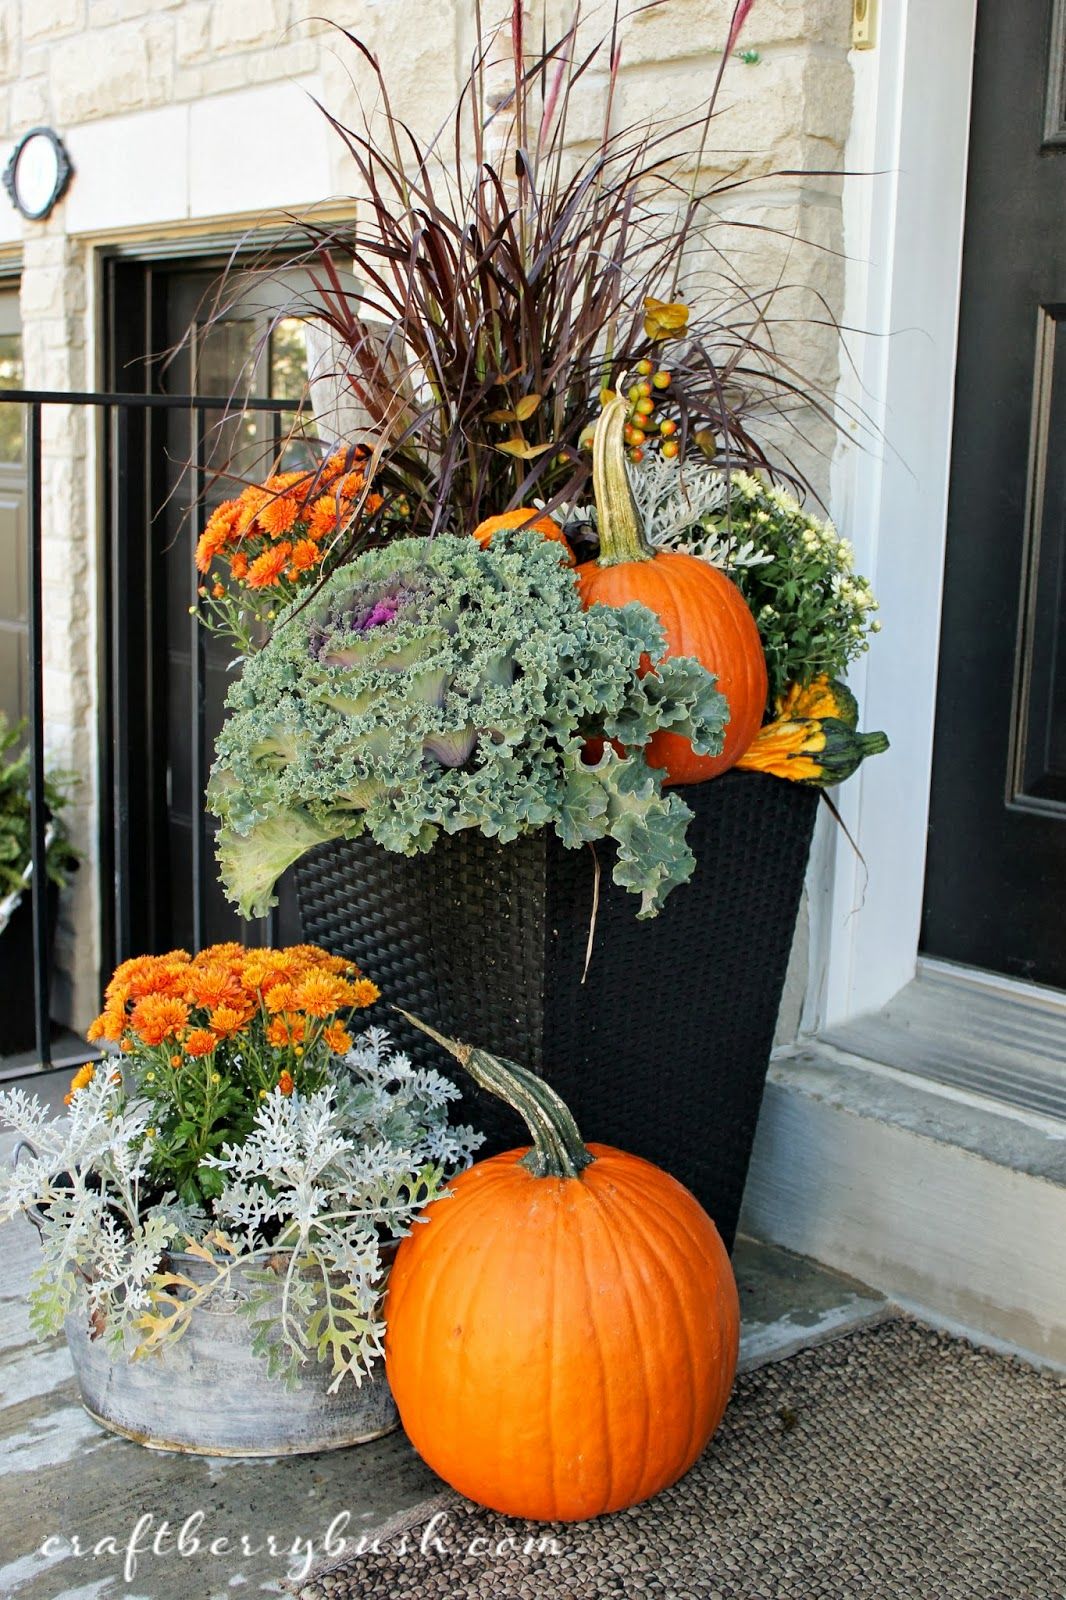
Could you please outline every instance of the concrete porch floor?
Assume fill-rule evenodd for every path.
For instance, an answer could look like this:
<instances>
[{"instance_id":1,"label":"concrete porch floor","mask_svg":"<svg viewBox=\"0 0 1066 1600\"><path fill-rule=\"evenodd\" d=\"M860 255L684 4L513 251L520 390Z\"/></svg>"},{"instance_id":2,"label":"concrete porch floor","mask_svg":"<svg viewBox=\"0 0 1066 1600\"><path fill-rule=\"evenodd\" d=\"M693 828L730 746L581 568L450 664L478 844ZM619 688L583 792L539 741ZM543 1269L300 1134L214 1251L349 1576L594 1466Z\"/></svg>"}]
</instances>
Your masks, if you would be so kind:
<instances>
[{"instance_id":1,"label":"concrete porch floor","mask_svg":"<svg viewBox=\"0 0 1066 1600\"><path fill-rule=\"evenodd\" d=\"M325 1532L338 1513L348 1512L347 1536L356 1537L439 1492L439 1480L419 1461L401 1433L349 1451L287 1459L231 1461L149 1451L101 1430L82 1410L64 1341L36 1344L28 1327L25 1292L36 1258L37 1238L29 1223L19 1218L3 1234L5 1268L0 1307L0 1600L208 1600L284 1592L287 1575L299 1576L309 1541L317 1559ZM853 1281L781 1249L742 1237L734 1257L743 1314L741 1366L758 1366L882 1317L888 1308L882 1297ZM191 1518L199 1549L185 1556L141 1554L130 1578L123 1573L126 1544L140 1521L143 1545L150 1546L165 1520L174 1534ZM210 1544L221 1537L232 1543L227 1553L211 1553ZM0 1160L9 1160L11 1140L0 1140ZM94 1557L93 1549L101 1539L114 1541ZM300 1540L295 1561L287 1552Z\"/></svg>"}]
</instances>

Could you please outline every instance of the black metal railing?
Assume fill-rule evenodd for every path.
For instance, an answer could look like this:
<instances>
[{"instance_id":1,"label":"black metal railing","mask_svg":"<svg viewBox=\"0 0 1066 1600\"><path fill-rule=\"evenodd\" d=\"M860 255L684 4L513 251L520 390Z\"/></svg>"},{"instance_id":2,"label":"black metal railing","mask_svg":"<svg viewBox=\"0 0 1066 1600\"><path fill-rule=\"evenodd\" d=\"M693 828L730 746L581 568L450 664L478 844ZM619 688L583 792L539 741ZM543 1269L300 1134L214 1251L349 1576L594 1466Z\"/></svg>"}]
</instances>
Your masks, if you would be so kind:
<instances>
[{"instance_id":1,"label":"black metal railing","mask_svg":"<svg viewBox=\"0 0 1066 1600\"><path fill-rule=\"evenodd\" d=\"M36 1056L40 1071L51 1065L49 941L46 854L43 555L44 532L42 418L47 407L83 408L101 419L100 480L89 495L100 503L104 522L102 547L108 580L97 597L104 648L99 665L99 830L101 947L105 971L131 953L131 900L135 877L130 829L130 744L126 738L113 739L112 732L129 697L131 669L125 614L128 597L131 503L131 419L160 411L187 412L191 425L193 452L185 466L192 476L192 516L197 520L206 503L209 474L206 414L227 411L227 396L0 390L0 405L22 406L25 416L27 627L27 715L29 723L32 922ZM193 825L190 893L194 946L202 944L204 895L203 831L196 823L204 788L205 641L196 610L196 575L190 560L190 784ZM272 419L269 447L277 457L283 442L282 417L302 409L297 400L240 398L241 412L268 414Z\"/></svg>"}]
</instances>

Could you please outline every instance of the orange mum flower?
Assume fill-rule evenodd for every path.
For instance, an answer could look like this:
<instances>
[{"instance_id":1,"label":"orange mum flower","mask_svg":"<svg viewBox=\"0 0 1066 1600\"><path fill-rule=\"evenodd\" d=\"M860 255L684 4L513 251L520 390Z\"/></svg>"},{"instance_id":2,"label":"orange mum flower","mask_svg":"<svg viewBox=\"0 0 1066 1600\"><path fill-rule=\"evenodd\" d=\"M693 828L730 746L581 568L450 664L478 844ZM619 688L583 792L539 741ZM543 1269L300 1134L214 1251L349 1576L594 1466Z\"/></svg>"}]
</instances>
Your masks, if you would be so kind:
<instances>
[{"instance_id":1,"label":"orange mum flower","mask_svg":"<svg viewBox=\"0 0 1066 1600\"><path fill-rule=\"evenodd\" d=\"M302 970L299 966L295 967L284 958L284 952L265 950L246 957L240 967L240 977L245 989L253 995L261 993L265 995L279 984L287 982L290 977Z\"/></svg>"},{"instance_id":2,"label":"orange mum flower","mask_svg":"<svg viewBox=\"0 0 1066 1600\"><path fill-rule=\"evenodd\" d=\"M291 546L286 540L268 549L252 561L248 571L247 580L248 586L254 589L267 588L276 584L282 575L291 555Z\"/></svg>"},{"instance_id":3,"label":"orange mum flower","mask_svg":"<svg viewBox=\"0 0 1066 1600\"><path fill-rule=\"evenodd\" d=\"M355 963L347 958L335 955L316 947L307 947L308 953L302 957L301 970L319 970L338 975L348 979L356 979L359 975L359 970Z\"/></svg>"},{"instance_id":4,"label":"orange mum flower","mask_svg":"<svg viewBox=\"0 0 1066 1600\"><path fill-rule=\"evenodd\" d=\"M267 1041L275 1048L284 1048L292 1044L300 1044L305 1036L306 1027L305 1018L291 1013L286 1013L273 1018L266 1030Z\"/></svg>"},{"instance_id":5,"label":"orange mum flower","mask_svg":"<svg viewBox=\"0 0 1066 1600\"><path fill-rule=\"evenodd\" d=\"M191 969L186 997L192 1004L210 1010L223 1006L242 1007L245 997L239 980L227 966L220 963Z\"/></svg>"},{"instance_id":6,"label":"orange mum flower","mask_svg":"<svg viewBox=\"0 0 1066 1600\"><path fill-rule=\"evenodd\" d=\"M339 1010L351 1006L354 1002L353 987L345 980L320 969L313 969L297 980L293 987L294 1004L314 1017L324 1018L332 1015Z\"/></svg>"},{"instance_id":7,"label":"orange mum flower","mask_svg":"<svg viewBox=\"0 0 1066 1600\"><path fill-rule=\"evenodd\" d=\"M287 1097L291 1095L295 1087L293 1077L287 1070L283 1070L279 1075L278 1086L283 1096Z\"/></svg>"},{"instance_id":8,"label":"orange mum flower","mask_svg":"<svg viewBox=\"0 0 1066 1600\"><path fill-rule=\"evenodd\" d=\"M227 535L220 531L213 533L209 530L205 530L201 535L197 543L195 554L195 564L199 572L206 573L212 562L224 547L227 541Z\"/></svg>"},{"instance_id":9,"label":"orange mum flower","mask_svg":"<svg viewBox=\"0 0 1066 1600\"><path fill-rule=\"evenodd\" d=\"M323 540L333 535L339 527L345 524L351 514L351 503L343 499L339 501L333 494L327 494L317 498L311 507L306 529L307 537L314 541Z\"/></svg>"},{"instance_id":10,"label":"orange mum flower","mask_svg":"<svg viewBox=\"0 0 1066 1600\"><path fill-rule=\"evenodd\" d=\"M239 1031L249 1019L248 1009L227 1005L221 1005L212 1010L209 1017L209 1026L218 1038L224 1038L232 1035Z\"/></svg>"},{"instance_id":11,"label":"orange mum flower","mask_svg":"<svg viewBox=\"0 0 1066 1600\"><path fill-rule=\"evenodd\" d=\"M136 1003L130 1019L130 1024L144 1043L150 1046L159 1045L167 1038L178 1033L188 1021L190 1008L185 1001L173 996L150 993Z\"/></svg>"},{"instance_id":12,"label":"orange mum flower","mask_svg":"<svg viewBox=\"0 0 1066 1600\"><path fill-rule=\"evenodd\" d=\"M247 576L249 565L247 556L242 552L238 551L233 556L230 562L230 571L233 578L238 581L243 581Z\"/></svg>"},{"instance_id":13,"label":"orange mum flower","mask_svg":"<svg viewBox=\"0 0 1066 1600\"><path fill-rule=\"evenodd\" d=\"M321 477L323 481L331 482L341 475L349 472L366 461L369 453L365 446L354 446L356 447L336 451L326 461L322 469Z\"/></svg>"},{"instance_id":14,"label":"orange mum flower","mask_svg":"<svg viewBox=\"0 0 1066 1600\"><path fill-rule=\"evenodd\" d=\"M354 997L354 1006L361 1008L370 1006L380 998L380 990L377 985L368 979L362 978L352 985Z\"/></svg>"},{"instance_id":15,"label":"orange mum flower","mask_svg":"<svg viewBox=\"0 0 1066 1600\"><path fill-rule=\"evenodd\" d=\"M340 1022L333 1022L323 1030L322 1037L330 1050L336 1055L345 1055L352 1047L353 1041L351 1036Z\"/></svg>"},{"instance_id":16,"label":"orange mum flower","mask_svg":"<svg viewBox=\"0 0 1066 1600\"><path fill-rule=\"evenodd\" d=\"M80 1067L71 1079L69 1092L64 1096L64 1103L70 1106L77 1092L91 1083L95 1075L95 1067L93 1063L87 1062Z\"/></svg>"},{"instance_id":17,"label":"orange mum flower","mask_svg":"<svg viewBox=\"0 0 1066 1600\"><path fill-rule=\"evenodd\" d=\"M244 490L239 498L237 513L234 522L234 532L239 537L247 537L255 527L259 513L272 498L270 491L258 486L250 486Z\"/></svg>"},{"instance_id":18,"label":"orange mum flower","mask_svg":"<svg viewBox=\"0 0 1066 1600\"><path fill-rule=\"evenodd\" d=\"M133 978L129 985L129 994L132 999L153 995L183 997L188 975L187 962L158 958L143 973Z\"/></svg>"},{"instance_id":19,"label":"orange mum flower","mask_svg":"<svg viewBox=\"0 0 1066 1600\"><path fill-rule=\"evenodd\" d=\"M208 966L237 957L243 959L246 953L245 947L238 942L230 940L205 947L190 963L195 967Z\"/></svg>"},{"instance_id":20,"label":"orange mum flower","mask_svg":"<svg viewBox=\"0 0 1066 1600\"><path fill-rule=\"evenodd\" d=\"M315 542L308 537L297 541L293 546L291 554L291 567L293 572L298 573L310 570L321 560L322 554Z\"/></svg>"},{"instance_id":21,"label":"orange mum flower","mask_svg":"<svg viewBox=\"0 0 1066 1600\"><path fill-rule=\"evenodd\" d=\"M86 1036L89 1042L95 1042L101 1039L112 1041L120 1040L125 1028L125 1013L123 1007L107 1007L89 1026Z\"/></svg>"},{"instance_id":22,"label":"orange mum flower","mask_svg":"<svg viewBox=\"0 0 1066 1600\"><path fill-rule=\"evenodd\" d=\"M264 995L264 1000L268 1011L273 1014L291 1008L293 1001L293 992L292 985L285 980L272 986Z\"/></svg>"},{"instance_id":23,"label":"orange mum flower","mask_svg":"<svg viewBox=\"0 0 1066 1600\"><path fill-rule=\"evenodd\" d=\"M122 999L128 998L130 991L130 984L152 968L155 958L142 956L126 960L117 967L105 991L105 1001L120 995Z\"/></svg>"},{"instance_id":24,"label":"orange mum flower","mask_svg":"<svg viewBox=\"0 0 1066 1600\"><path fill-rule=\"evenodd\" d=\"M290 531L298 516L299 506L295 498L290 495L279 494L263 506L258 513L257 519L260 527L271 536L280 536Z\"/></svg>"},{"instance_id":25,"label":"orange mum flower","mask_svg":"<svg viewBox=\"0 0 1066 1600\"><path fill-rule=\"evenodd\" d=\"M196 552L196 564L199 571L206 572L211 561L225 546L230 539L241 508L236 500L227 500L217 507L210 517L198 542Z\"/></svg>"},{"instance_id":26,"label":"orange mum flower","mask_svg":"<svg viewBox=\"0 0 1066 1600\"><path fill-rule=\"evenodd\" d=\"M309 965L324 965L335 959L326 951L318 946L306 943L302 943L287 947L284 951L275 953L293 962L301 969Z\"/></svg>"},{"instance_id":27,"label":"orange mum flower","mask_svg":"<svg viewBox=\"0 0 1066 1600\"><path fill-rule=\"evenodd\" d=\"M306 471L291 471L286 473L274 474L268 478L265 485L266 489L276 494L283 494L297 486L305 484L310 480Z\"/></svg>"},{"instance_id":28,"label":"orange mum flower","mask_svg":"<svg viewBox=\"0 0 1066 1600\"><path fill-rule=\"evenodd\" d=\"M213 1033L206 1029L199 1028L191 1031L187 1036L184 1043L185 1053L190 1057L196 1059L210 1054L216 1047L218 1041Z\"/></svg>"},{"instance_id":29,"label":"orange mum flower","mask_svg":"<svg viewBox=\"0 0 1066 1600\"><path fill-rule=\"evenodd\" d=\"M365 485L365 477L362 471L356 470L345 474L340 480L339 484L334 484L334 490L343 497L354 499L361 492Z\"/></svg>"}]
</instances>

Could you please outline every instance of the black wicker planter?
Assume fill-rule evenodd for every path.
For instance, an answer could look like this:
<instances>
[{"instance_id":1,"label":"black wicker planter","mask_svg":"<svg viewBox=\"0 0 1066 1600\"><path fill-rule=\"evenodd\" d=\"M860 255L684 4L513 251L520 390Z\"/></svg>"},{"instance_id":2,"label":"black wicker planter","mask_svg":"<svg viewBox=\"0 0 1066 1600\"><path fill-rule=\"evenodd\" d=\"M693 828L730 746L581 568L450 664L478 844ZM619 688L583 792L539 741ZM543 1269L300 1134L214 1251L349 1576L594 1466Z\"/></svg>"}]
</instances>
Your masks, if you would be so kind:
<instances>
[{"instance_id":1,"label":"black wicker planter","mask_svg":"<svg viewBox=\"0 0 1066 1600\"><path fill-rule=\"evenodd\" d=\"M581 983L595 883L591 850L566 850L548 830L501 847L472 829L440 840L429 854L411 858L388 852L369 840L339 841L309 852L295 869L305 938L353 959L380 985L383 995L453 1035L521 1061L542 1073L570 1105L584 1136L642 1155L671 1171L696 1194L731 1247L746 1176L817 807L817 791L761 774L733 772L681 791L695 815L688 834L698 865L693 881L674 890L658 919L639 922L636 898L612 883L609 846L599 846L602 869L594 948L586 982ZM501 1105L472 1090L462 1111L487 1134L486 1154L525 1142L518 1119ZM380 1006L367 1018L385 1024L415 1059L442 1066L439 1049Z\"/></svg>"}]
</instances>

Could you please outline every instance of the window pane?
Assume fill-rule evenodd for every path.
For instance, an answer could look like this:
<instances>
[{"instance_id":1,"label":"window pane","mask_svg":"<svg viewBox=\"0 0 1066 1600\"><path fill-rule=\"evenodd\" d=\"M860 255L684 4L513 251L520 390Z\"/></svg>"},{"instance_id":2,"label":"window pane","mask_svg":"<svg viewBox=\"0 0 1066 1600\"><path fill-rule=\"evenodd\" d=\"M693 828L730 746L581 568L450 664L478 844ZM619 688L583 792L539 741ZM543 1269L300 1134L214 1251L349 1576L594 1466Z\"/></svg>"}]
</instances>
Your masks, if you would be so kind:
<instances>
[{"instance_id":1,"label":"window pane","mask_svg":"<svg viewBox=\"0 0 1066 1600\"><path fill-rule=\"evenodd\" d=\"M302 318L288 317L278 321L272 332L270 342L270 394L272 398L299 400L305 397L307 378L307 357Z\"/></svg>"},{"instance_id":2,"label":"window pane","mask_svg":"<svg viewBox=\"0 0 1066 1600\"><path fill-rule=\"evenodd\" d=\"M269 361L271 398L305 402L307 395L307 350L303 318L287 317L280 320L271 331ZM318 462L318 453L313 445L314 433L313 419L309 414L283 413L280 419L281 440L282 444L279 465L283 471L314 470Z\"/></svg>"},{"instance_id":3,"label":"window pane","mask_svg":"<svg viewBox=\"0 0 1066 1600\"><path fill-rule=\"evenodd\" d=\"M19 464L23 459L23 407L15 404L0 404L0 461ZM23 387L23 367L21 337L17 334L0 334L0 389L19 389Z\"/></svg>"}]
</instances>

